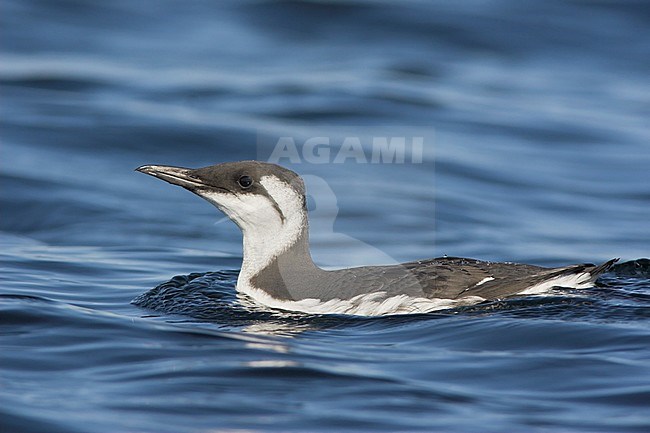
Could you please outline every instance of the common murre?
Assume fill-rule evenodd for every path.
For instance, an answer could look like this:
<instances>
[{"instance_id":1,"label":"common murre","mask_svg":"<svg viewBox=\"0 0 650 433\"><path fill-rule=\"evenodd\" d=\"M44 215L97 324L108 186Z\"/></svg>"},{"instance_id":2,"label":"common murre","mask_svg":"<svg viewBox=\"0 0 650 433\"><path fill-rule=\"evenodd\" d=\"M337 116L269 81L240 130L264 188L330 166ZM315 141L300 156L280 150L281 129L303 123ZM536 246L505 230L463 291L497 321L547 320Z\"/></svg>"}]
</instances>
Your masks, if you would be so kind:
<instances>
[{"instance_id":1,"label":"common murre","mask_svg":"<svg viewBox=\"0 0 650 433\"><path fill-rule=\"evenodd\" d=\"M313 261L309 250L307 209L304 183L297 173L277 165L254 160L219 164L198 169L156 165L143 165L136 170L185 188L213 204L239 226L243 234L243 261L237 284L237 290L270 307L313 313L329 313L375 315L428 312L445 308L520 295L541 294L556 286L579 288L591 287L599 275L609 269L618 259L612 259L600 265L580 264L557 268L548 268L525 264L489 262L466 258L448 257L421 260L388 266L367 266L335 270L322 270Z\"/></svg>"}]
</instances>

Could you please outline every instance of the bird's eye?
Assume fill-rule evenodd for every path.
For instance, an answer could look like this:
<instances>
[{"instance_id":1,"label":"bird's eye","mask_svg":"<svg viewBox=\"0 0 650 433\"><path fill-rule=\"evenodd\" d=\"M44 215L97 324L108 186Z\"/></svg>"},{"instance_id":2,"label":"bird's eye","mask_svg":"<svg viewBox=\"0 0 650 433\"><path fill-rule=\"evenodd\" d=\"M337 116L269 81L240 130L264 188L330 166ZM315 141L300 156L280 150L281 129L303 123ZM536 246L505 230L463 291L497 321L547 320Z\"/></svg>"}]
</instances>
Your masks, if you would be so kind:
<instances>
[{"instance_id":1,"label":"bird's eye","mask_svg":"<svg viewBox=\"0 0 650 433\"><path fill-rule=\"evenodd\" d=\"M245 176L241 176L238 181L239 185L243 188L246 189L252 186L253 182L253 178L247 175L243 175Z\"/></svg>"}]
</instances>

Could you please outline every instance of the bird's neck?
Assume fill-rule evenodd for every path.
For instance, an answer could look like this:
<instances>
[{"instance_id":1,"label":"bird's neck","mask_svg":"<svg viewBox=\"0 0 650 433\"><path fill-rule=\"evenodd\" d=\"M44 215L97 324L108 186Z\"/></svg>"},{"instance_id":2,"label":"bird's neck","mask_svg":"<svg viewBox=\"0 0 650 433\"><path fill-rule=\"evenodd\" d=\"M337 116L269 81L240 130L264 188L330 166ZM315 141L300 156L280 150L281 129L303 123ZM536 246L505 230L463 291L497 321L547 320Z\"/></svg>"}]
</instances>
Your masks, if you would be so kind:
<instances>
[{"instance_id":1,"label":"bird's neck","mask_svg":"<svg viewBox=\"0 0 650 433\"><path fill-rule=\"evenodd\" d=\"M296 287L303 278L311 277L323 271L314 264L311 255L309 245L309 231L306 210L283 221L279 220L262 230L256 227L242 228L243 236L243 261L237 285L238 290L248 293L255 290L264 290L274 297L284 299L291 298L290 292Z\"/></svg>"}]
</instances>

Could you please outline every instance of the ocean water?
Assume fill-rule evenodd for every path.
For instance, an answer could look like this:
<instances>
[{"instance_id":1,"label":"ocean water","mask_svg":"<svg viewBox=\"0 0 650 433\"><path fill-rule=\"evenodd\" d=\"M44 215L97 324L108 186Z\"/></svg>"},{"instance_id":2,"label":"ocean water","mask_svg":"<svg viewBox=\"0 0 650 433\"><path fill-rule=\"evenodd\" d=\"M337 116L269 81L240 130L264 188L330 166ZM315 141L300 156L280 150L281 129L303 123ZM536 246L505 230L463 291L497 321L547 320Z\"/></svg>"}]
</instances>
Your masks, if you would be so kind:
<instances>
[{"instance_id":1,"label":"ocean water","mask_svg":"<svg viewBox=\"0 0 650 433\"><path fill-rule=\"evenodd\" d=\"M112 2L1 0L0 11L0 432L410 431L650 432L650 201L650 8L644 1L474 0L462 2L424 1L116 1ZM371 318L282 312L240 302L233 289L241 262L241 233L215 209L188 192L132 171L142 163L196 167L227 161L274 157L304 176L308 186L313 254L318 263L331 267L396 262L447 255L555 266L621 257L621 263L586 291L559 289L548 296L519 298L427 314ZM405 152L373 164L373 139L405 143ZM316 137L321 141L311 154L305 143Z\"/></svg>"}]
</instances>

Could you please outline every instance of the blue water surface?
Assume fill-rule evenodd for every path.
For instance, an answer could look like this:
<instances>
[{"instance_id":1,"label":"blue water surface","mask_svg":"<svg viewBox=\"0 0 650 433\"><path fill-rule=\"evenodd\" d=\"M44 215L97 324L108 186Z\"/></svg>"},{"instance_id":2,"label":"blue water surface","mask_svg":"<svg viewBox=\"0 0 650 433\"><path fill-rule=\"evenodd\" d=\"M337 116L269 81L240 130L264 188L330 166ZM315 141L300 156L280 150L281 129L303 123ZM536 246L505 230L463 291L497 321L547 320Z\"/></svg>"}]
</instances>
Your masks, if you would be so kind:
<instances>
[{"instance_id":1,"label":"blue water surface","mask_svg":"<svg viewBox=\"0 0 650 433\"><path fill-rule=\"evenodd\" d=\"M1 0L0 5L0 257L0 432L412 431L650 432L650 279L650 224L650 8L645 1L494 0L385 2L381 1L59 1ZM241 261L241 233L212 207L188 192L132 171L139 165L155 163L194 167L245 159L269 159L282 136L293 139L300 157L278 161L302 174L308 184L313 256L323 267L389 263L446 255L554 266L620 257L622 263L591 289L489 303L429 314L370 318L281 312L239 302L234 287ZM409 145L421 138L422 153L372 164L372 139L400 136ZM331 157L324 164L306 160L303 144L312 137L328 138ZM335 164L335 156L349 138L358 139L364 153Z\"/></svg>"}]
</instances>

